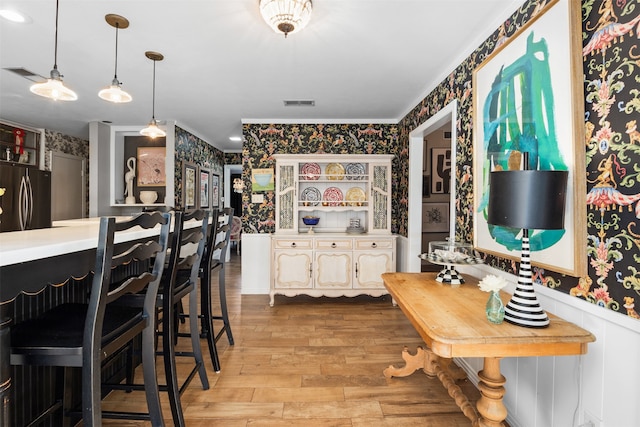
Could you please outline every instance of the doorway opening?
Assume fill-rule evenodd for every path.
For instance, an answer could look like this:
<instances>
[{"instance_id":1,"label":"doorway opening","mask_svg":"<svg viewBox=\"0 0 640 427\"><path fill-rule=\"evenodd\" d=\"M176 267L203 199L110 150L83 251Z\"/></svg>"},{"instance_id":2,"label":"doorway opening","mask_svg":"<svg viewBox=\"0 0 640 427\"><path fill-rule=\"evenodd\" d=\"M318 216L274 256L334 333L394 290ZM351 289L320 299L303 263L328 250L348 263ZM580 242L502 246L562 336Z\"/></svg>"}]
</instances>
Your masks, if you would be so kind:
<instances>
[{"instance_id":1,"label":"doorway opening","mask_svg":"<svg viewBox=\"0 0 640 427\"><path fill-rule=\"evenodd\" d=\"M448 223L442 236L448 236L451 240L455 239L455 193L456 185L455 181L456 171L455 159L457 134L455 125L457 120L457 100L453 100L428 120L410 132L409 141L409 186L408 209L408 239L407 256L404 257L405 263L402 271L413 272L420 272L423 264L418 256L422 253L423 239L423 178L425 170L431 171L431 165L425 169L425 162L432 160L430 148L425 154L425 137L439 130L443 131L447 129L447 123L450 134L450 165L448 198L444 195L442 200L436 203L449 203L446 207L448 211ZM441 211L446 206L440 205L429 207ZM444 190L446 195L446 189L439 187L438 191ZM443 146L433 148L447 148Z\"/></svg>"}]
</instances>

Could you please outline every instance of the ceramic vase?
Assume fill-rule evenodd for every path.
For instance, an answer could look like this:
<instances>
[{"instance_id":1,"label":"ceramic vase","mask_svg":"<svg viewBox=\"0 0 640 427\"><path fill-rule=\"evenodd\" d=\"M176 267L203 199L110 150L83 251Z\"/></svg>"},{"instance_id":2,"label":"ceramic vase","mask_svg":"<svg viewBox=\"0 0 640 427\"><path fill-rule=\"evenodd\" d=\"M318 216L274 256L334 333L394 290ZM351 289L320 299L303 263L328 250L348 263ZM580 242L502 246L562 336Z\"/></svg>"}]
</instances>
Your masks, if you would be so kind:
<instances>
[{"instance_id":1,"label":"ceramic vase","mask_svg":"<svg viewBox=\"0 0 640 427\"><path fill-rule=\"evenodd\" d=\"M505 311L504 305L498 293L500 292L492 291L489 294L489 298L486 304L486 314L487 318L491 323L498 324L502 323L504 319Z\"/></svg>"}]
</instances>

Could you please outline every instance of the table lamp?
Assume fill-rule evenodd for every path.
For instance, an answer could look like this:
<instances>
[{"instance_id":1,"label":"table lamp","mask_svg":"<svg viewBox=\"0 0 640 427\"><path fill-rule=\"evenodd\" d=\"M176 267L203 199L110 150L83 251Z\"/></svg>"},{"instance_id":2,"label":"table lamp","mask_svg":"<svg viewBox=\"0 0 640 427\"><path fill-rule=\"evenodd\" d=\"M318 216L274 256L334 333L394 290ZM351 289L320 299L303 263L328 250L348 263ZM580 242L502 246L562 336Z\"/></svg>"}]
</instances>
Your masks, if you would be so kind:
<instances>
[{"instance_id":1,"label":"table lamp","mask_svg":"<svg viewBox=\"0 0 640 427\"><path fill-rule=\"evenodd\" d=\"M505 309L505 321L520 326L535 328L543 328L549 326L549 318L540 306L533 286L530 260L529 229L547 230L564 228L564 212L568 173L567 171L534 170L515 170L513 171L494 171L490 173L488 211L488 223L494 225L522 229L521 254L518 283L515 291Z\"/></svg>"}]
</instances>

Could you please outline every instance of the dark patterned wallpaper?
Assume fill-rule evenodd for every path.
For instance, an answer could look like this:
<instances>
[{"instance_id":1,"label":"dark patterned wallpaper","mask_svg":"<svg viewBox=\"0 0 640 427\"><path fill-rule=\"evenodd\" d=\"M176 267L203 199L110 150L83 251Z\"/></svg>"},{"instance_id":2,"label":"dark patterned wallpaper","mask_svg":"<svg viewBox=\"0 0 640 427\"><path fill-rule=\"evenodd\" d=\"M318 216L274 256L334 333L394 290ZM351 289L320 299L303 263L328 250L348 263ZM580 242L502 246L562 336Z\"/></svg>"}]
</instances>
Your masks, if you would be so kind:
<instances>
[{"instance_id":1,"label":"dark patterned wallpaper","mask_svg":"<svg viewBox=\"0 0 640 427\"><path fill-rule=\"evenodd\" d=\"M214 174L220 175L220 186L221 192L223 187L225 156L223 152L185 130L176 125L175 130L175 207L182 207L182 172L183 160L208 169Z\"/></svg>"},{"instance_id":2,"label":"dark patterned wallpaper","mask_svg":"<svg viewBox=\"0 0 640 427\"><path fill-rule=\"evenodd\" d=\"M588 182L587 209L588 258L589 268L587 277L575 278L536 268L533 277L538 283L634 318L639 318L634 305L640 294L640 228L638 224L640 216L640 132L637 127L640 109L640 45L637 35L640 31L640 12L638 1L587 0L582 2L582 29L585 88L585 150ZM456 238L463 241L472 241L473 223L472 154L472 72L506 37L511 36L537 12L546 1L528 0L433 91L400 122L400 164L408 164L408 133L432 116L453 99L458 99L458 108L456 168L457 195ZM492 266L517 275L518 263L485 254L485 261ZM399 188L398 200L407 200L407 186ZM401 223L406 224L406 209L400 209ZM398 229L406 236L402 224Z\"/></svg>"},{"instance_id":3,"label":"dark patterned wallpaper","mask_svg":"<svg viewBox=\"0 0 640 427\"><path fill-rule=\"evenodd\" d=\"M244 141L242 159L245 188L251 188L250 172L255 168L275 168L274 154L286 153L295 154L325 153L332 154L396 154L398 143L398 129L396 125L380 124L247 124L243 126ZM247 190L243 194L243 225L245 232L260 233L270 233L275 231L275 221L274 192L267 192L261 204L250 204L251 193ZM407 185L407 171L400 172L401 165L395 157L393 161L393 194L398 193L398 187ZM392 231L397 232L399 228L398 213L401 208L394 197L392 209Z\"/></svg>"}]
</instances>

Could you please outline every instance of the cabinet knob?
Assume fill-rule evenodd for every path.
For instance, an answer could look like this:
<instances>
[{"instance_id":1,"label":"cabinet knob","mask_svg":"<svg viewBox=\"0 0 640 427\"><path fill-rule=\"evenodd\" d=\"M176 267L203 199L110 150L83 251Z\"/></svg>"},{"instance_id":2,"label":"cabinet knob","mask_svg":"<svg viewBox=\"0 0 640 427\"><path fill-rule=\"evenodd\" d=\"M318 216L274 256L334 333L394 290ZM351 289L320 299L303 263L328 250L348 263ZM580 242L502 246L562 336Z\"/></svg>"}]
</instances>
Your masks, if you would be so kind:
<instances>
[{"instance_id":1,"label":"cabinet knob","mask_svg":"<svg viewBox=\"0 0 640 427\"><path fill-rule=\"evenodd\" d=\"M332 243L331 246L331 248L336 248L337 247L336 243Z\"/></svg>"},{"instance_id":2,"label":"cabinet knob","mask_svg":"<svg viewBox=\"0 0 640 427\"><path fill-rule=\"evenodd\" d=\"M291 245L292 248L295 248L296 247L296 243L294 242L292 242Z\"/></svg>"},{"instance_id":3,"label":"cabinet knob","mask_svg":"<svg viewBox=\"0 0 640 427\"><path fill-rule=\"evenodd\" d=\"M377 245L374 241L371 245L372 248L376 248L377 246Z\"/></svg>"}]
</instances>

